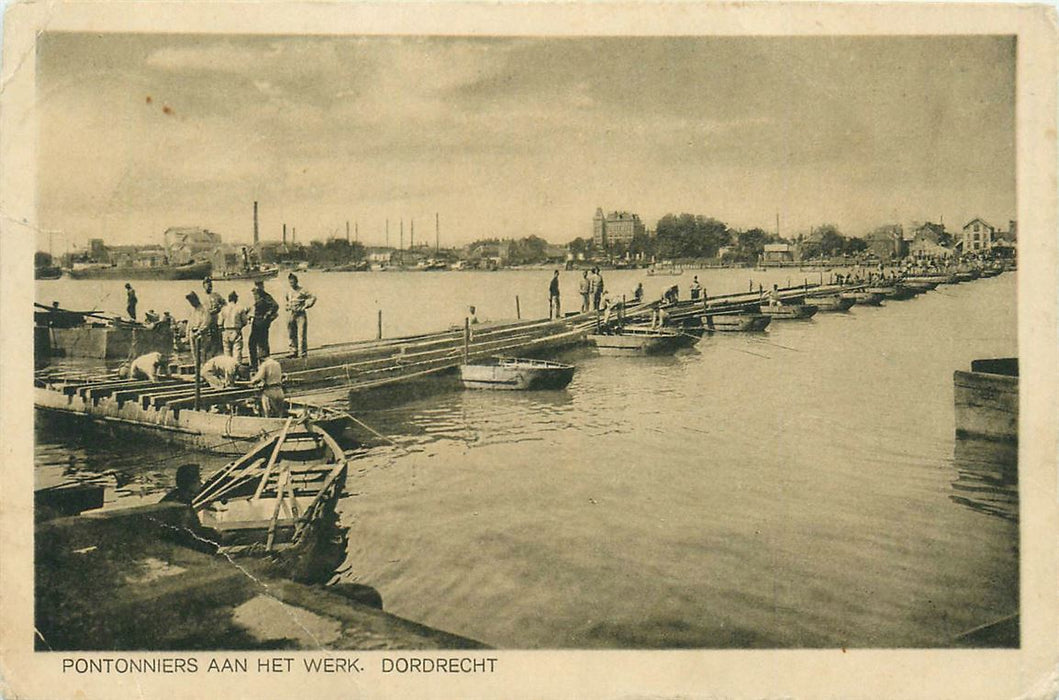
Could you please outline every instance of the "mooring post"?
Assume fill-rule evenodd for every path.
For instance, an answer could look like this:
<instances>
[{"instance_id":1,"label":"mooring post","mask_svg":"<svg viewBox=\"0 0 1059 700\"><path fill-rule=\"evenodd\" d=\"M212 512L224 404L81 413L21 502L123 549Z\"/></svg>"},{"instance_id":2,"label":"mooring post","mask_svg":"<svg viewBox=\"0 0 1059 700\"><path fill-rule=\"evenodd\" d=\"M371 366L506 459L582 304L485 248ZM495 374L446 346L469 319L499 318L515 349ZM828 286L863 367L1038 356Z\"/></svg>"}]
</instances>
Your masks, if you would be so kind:
<instances>
[{"instance_id":1,"label":"mooring post","mask_svg":"<svg viewBox=\"0 0 1059 700\"><path fill-rule=\"evenodd\" d=\"M470 319L465 316L463 352L463 361L465 365L468 361L469 355L470 329Z\"/></svg>"},{"instance_id":2,"label":"mooring post","mask_svg":"<svg viewBox=\"0 0 1059 700\"><path fill-rule=\"evenodd\" d=\"M383 336L382 333L382 311L380 308L377 313L377 339L381 340Z\"/></svg>"},{"instance_id":3,"label":"mooring post","mask_svg":"<svg viewBox=\"0 0 1059 700\"><path fill-rule=\"evenodd\" d=\"M192 337L194 347L195 365L195 392L194 407L196 411L200 410L201 390L201 343L199 337Z\"/></svg>"},{"instance_id":4,"label":"mooring post","mask_svg":"<svg viewBox=\"0 0 1059 700\"><path fill-rule=\"evenodd\" d=\"M516 310L516 315L517 319L521 320L520 301L519 296L517 295L515 296ZM548 315L551 316L551 310Z\"/></svg>"}]
</instances>

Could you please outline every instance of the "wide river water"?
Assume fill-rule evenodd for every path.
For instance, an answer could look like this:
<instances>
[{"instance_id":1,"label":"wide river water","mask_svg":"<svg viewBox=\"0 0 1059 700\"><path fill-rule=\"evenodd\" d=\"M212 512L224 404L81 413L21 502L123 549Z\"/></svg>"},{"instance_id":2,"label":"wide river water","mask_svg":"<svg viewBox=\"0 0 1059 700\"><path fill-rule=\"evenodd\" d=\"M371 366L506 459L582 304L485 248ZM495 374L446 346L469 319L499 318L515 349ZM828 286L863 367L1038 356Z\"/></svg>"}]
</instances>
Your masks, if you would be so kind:
<instances>
[{"instance_id":1,"label":"wide river water","mask_svg":"<svg viewBox=\"0 0 1059 700\"><path fill-rule=\"evenodd\" d=\"M1018 613L1018 500L1012 465L954 460L953 370L967 368L973 358L1016 356L1016 275L1000 277L940 288L915 299L773 325L762 335L717 334L670 358L610 358L581 349L561 356L578 366L571 386L560 392L482 392L441 390L395 407L353 412L398 444L371 447L354 463L340 510L350 541L348 557L336 579L375 586L392 613L505 648L822 647L948 647L961 632ZM549 270L531 271L411 273L305 273L302 284L320 297L310 316L310 345L373 337L380 308L386 336L440 329L461 322L466 306L474 303L482 320L514 318L517 294L523 318L546 316ZM162 445L57 434L37 428L37 479L106 477L114 487L108 498L118 503L157 498L181 461L199 460L207 473L223 459L177 454ZM684 295L695 273L711 295L746 290L749 285L810 281L819 273L735 270L689 270L679 277L647 277L636 271L605 272L606 284L620 296L642 279L649 297L678 282ZM37 282L37 301L79 309L124 310L122 282L72 281ZM142 309L170 310L180 317L189 282L135 282ZM578 273L563 272L564 306L574 307ZM220 285L225 296L231 287L248 299L249 283ZM283 348L283 329L275 325L272 345ZM275 279L267 284L278 300L285 285Z\"/></svg>"}]
</instances>

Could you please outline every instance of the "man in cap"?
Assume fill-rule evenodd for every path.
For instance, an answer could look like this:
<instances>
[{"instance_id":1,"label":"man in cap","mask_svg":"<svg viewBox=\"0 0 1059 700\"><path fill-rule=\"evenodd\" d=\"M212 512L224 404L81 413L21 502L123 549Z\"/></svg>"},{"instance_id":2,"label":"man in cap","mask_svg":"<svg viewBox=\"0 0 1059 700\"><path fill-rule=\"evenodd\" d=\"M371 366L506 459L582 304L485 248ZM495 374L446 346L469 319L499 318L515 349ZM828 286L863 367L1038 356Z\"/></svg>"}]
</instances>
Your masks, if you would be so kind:
<instances>
[{"instance_id":1,"label":"man in cap","mask_svg":"<svg viewBox=\"0 0 1059 700\"><path fill-rule=\"evenodd\" d=\"M240 370L239 360L231 356L222 354L209 359L201 368L201 376L212 388L218 389L233 387Z\"/></svg>"},{"instance_id":2,"label":"man in cap","mask_svg":"<svg viewBox=\"0 0 1059 700\"><path fill-rule=\"evenodd\" d=\"M243 338L243 329L247 322L247 309L239 304L239 298L237 292L231 291L228 297L228 302L220 311L220 324L222 331L223 354L236 358L237 362L242 362Z\"/></svg>"},{"instance_id":3,"label":"man in cap","mask_svg":"<svg viewBox=\"0 0 1059 700\"><path fill-rule=\"evenodd\" d=\"M281 417L285 415L286 411L285 397L282 385L282 369L279 363L266 353L262 356L261 361L256 373L250 379L251 384L262 387L260 396L262 415L266 417Z\"/></svg>"},{"instance_id":4,"label":"man in cap","mask_svg":"<svg viewBox=\"0 0 1059 700\"><path fill-rule=\"evenodd\" d=\"M135 291L130 283L126 282L124 286L127 294L127 313L130 319L134 321L136 320L136 312L138 300Z\"/></svg>"},{"instance_id":5,"label":"man in cap","mask_svg":"<svg viewBox=\"0 0 1059 700\"><path fill-rule=\"evenodd\" d=\"M288 320L288 331L291 355L296 356L307 356L307 316L306 311L316 303L316 297L300 286L298 277L292 272L288 277L290 287L286 295L286 308L289 315Z\"/></svg>"},{"instance_id":6,"label":"man in cap","mask_svg":"<svg viewBox=\"0 0 1059 700\"><path fill-rule=\"evenodd\" d=\"M279 307L276 301L265 289L263 280L256 280L252 291L253 297L253 303L250 309L250 317L251 329L249 339L250 362L252 367L256 368L260 358L266 357L270 354L269 335L270 326L278 315Z\"/></svg>"},{"instance_id":7,"label":"man in cap","mask_svg":"<svg viewBox=\"0 0 1059 700\"><path fill-rule=\"evenodd\" d=\"M138 379L146 379L150 381L156 381L159 375L166 373L168 362L161 352L156 351L143 354L134 359L131 363L124 364L118 369L118 373L121 378Z\"/></svg>"},{"instance_id":8,"label":"man in cap","mask_svg":"<svg viewBox=\"0 0 1059 700\"><path fill-rule=\"evenodd\" d=\"M214 290L212 277L205 277L202 283L205 294L204 305L210 317L210 322L208 326L204 341L204 354L208 357L212 357L223 352L220 328L218 324L219 314L225 303L224 298Z\"/></svg>"},{"instance_id":9,"label":"man in cap","mask_svg":"<svg viewBox=\"0 0 1059 700\"><path fill-rule=\"evenodd\" d=\"M202 304L196 292L192 291L187 294L186 298L192 308L186 326L187 339L191 347L193 354L200 358L207 355L206 342L210 325L210 314Z\"/></svg>"}]
</instances>

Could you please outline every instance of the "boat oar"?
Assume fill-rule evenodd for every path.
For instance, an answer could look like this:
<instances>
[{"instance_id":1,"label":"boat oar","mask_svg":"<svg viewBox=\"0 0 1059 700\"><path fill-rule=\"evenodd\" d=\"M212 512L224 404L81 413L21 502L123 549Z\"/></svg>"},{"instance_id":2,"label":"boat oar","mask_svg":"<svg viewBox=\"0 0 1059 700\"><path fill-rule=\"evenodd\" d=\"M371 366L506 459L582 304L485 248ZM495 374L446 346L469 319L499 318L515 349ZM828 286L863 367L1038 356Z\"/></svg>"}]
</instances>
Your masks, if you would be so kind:
<instances>
[{"instance_id":1,"label":"boat oar","mask_svg":"<svg viewBox=\"0 0 1059 700\"><path fill-rule=\"evenodd\" d=\"M265 548L267 552L272 550L276 528L280 511L284 498L284 493L290 480L290 472L289 465L285 464L277 478L277 488L276 501L267 534L266 544Z\"/></svg>"},{"instance_id":2,"label":"boat oar","mask_svg":"<svg viewBox=\"0 0 1059 700\"><path fill-rule=\"evenodd\" d=\"M277 459L282 445L286 438L290 426L294 416L289 416L280 434L277 439L261 480L253 496L253 500L259 499L263 491L275 463Z\"/></svg>"}]
</instances>

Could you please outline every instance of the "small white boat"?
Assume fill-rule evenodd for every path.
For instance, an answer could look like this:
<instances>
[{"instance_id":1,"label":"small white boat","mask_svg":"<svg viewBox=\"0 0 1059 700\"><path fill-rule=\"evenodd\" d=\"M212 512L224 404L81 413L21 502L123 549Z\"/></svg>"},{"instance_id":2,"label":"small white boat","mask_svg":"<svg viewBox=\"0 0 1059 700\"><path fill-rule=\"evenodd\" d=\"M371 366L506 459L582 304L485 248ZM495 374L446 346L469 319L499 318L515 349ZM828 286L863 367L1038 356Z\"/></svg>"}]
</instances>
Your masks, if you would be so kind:
<instances>
[{"instance_id":1,"label":"small white boat","mask_svg":"<svg viewBox=\"0 0 1059 700\"><path fill-rule=\"evenodd\" d=\"M561 389L567 386L573 378L574 366L550 361L520 358L494 357L461 365L460 374L464 387L470 389L519 390L538 390Z\"/></svg>"},{"instance_id":2,"label":"small white boat","mask_svg":"<svg viewBox=\"0 0 1059 700\"><path fill-rule=\"evenodd\" d=\"M616 356L635 356L672 353L681 348L694 344L699 338L689 333L663 328L657 329L645 326L626 326L608 333L589 334L589 338L597 348L601 355Z\"/></svg>"}]
</instances>

